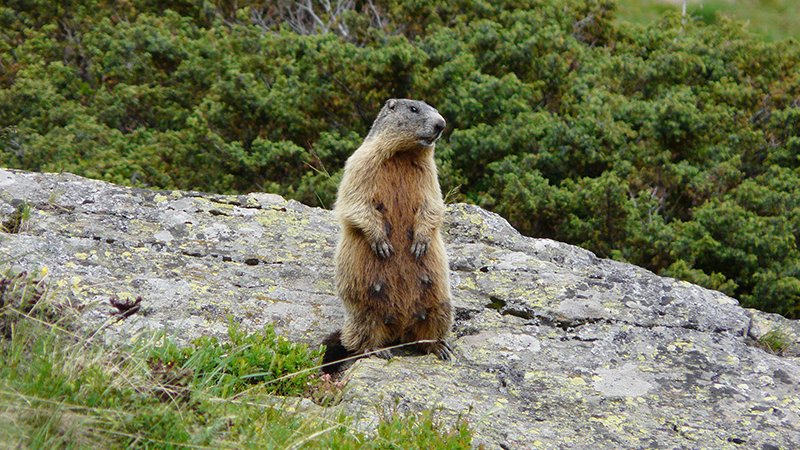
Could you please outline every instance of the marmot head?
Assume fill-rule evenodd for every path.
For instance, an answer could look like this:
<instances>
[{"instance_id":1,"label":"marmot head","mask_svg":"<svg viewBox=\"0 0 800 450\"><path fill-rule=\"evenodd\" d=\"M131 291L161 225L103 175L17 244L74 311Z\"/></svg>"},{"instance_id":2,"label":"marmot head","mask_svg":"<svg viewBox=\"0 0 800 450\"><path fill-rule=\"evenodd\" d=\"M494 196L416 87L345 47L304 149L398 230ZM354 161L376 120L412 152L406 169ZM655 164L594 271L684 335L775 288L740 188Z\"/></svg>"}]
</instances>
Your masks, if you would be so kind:
<instances>
[{"instance_id":1,"label":"marmot head","mask_svg":"<svg viewBox=\"0 0 800 450\"><path fill-rule=\"evenodd\" d=\"M375 120L367 137L372 138L379 137L383 140L392 140L392 146L396 151L409 150L415 148L432 146L441 135L446 123L444 119L435 108L422 101L407 99L388 99Z\"/></svg>"}]
</instances>

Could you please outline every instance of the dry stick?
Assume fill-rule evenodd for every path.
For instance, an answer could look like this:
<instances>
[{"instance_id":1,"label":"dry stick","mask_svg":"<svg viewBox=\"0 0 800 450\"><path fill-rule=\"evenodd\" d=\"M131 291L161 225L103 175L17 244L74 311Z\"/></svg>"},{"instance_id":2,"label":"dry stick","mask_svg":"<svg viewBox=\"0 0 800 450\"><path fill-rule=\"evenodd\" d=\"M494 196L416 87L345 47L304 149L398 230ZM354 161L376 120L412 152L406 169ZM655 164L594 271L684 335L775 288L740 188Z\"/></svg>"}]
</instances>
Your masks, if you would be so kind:
<instances>
[{"instance_id":1,"label":"dry stick","mask_svg":"<svg viewBox=\"0 0 800 450\"><path fill-rule=\"evenodd\" d=\"M290 447L289 446L289 450L293 450L298 449L315 438L323 434L327 433L340 427L340 424L336 424L332 426L314 433L297 442Z\"/></svg>"}]
</instances>

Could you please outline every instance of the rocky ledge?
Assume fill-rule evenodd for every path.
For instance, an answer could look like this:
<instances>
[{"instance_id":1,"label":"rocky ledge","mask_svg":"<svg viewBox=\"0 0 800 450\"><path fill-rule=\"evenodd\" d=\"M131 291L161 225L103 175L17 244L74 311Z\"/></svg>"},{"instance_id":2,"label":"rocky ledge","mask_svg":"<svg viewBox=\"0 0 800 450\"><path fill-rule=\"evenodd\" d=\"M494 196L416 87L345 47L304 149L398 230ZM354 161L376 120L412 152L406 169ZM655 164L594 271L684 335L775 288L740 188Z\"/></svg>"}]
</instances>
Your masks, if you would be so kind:
<instances>
[{"instance_id":1,"label":"rocky ledge","mask_svg":"<svg viewBox=\"0 0 800 450\"><path fill-rule=\"evenodd\" d=\"M434 408L442 418L467 417L477 443L492 448L800 448L800 322L740 307L735 299L691 284L658 276L639 267L598 258L587 250L549 240L523 237L499 216L466 204L449 205L445 229L456 315L453 340L456 360L446 364L431 356L404 355L388 361L372 358L360 360L349 370L342 406L369 428L382 408L404 412ZM30 216L15 233L0 233L0 262L29 270L46 265L51 287L81 308L83 318L104 340L124 341L145 330L164 330L182 342L201 335L225 336L229 317L252 331L270 323L291 339L315 344L343 323L343 312L333 286L333 256L337 227L330 212L264 193L234 196L127 188L66 174L39 174L0 169L0 222L8 222L22 203L29 205ZM142 298L140 309L125 320L111 319L110 298ZM779 355L765 350L758 340L769 332L779 333L785 344Z\"/></svg>"}]
</instances>

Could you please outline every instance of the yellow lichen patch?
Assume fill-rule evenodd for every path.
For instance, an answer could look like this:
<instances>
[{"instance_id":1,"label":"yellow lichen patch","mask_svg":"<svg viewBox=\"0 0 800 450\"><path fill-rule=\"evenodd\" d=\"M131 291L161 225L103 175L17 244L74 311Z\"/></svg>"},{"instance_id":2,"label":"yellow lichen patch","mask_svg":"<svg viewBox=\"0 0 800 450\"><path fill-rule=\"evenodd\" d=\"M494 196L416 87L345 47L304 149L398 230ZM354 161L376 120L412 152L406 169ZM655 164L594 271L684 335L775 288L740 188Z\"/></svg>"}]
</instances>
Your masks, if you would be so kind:
<instances>
[{"instance_id":1,"label":"yellow lichen patch","mask_svg":"<svg viewBox=\"0 0 800 450\"><path fill-rule=\"evenodd\" d=\"M267 227L278 225L284 227L284 231L290 232L293 227L298 232L296 228L301 225L307 225L309 222L307 218L301 217L275 209L269 209L256 216L256 221Z\"/></svg>"},{"instance_id":2,"label":"yellow lichen patch","mask_svg":"<svg viewBox=\"0 0 800 450\"><path fill-rule=\"evenodd\" d=\"M694 345L692 342L680 339L678 339L667 346L667 350L671 352L678 350L684 351L693 349Z\"/></svg>"},{"instance_id":3,"label":"yellow lichen patch","mask_svg":"<svg viewBox=\"0 0 800 450\"><path fill-rule=\"evenodd\" d=\"M497 376L488 372L481 372L479 376L484 379L490 380L494 380L496 377Z\"/></svg>"},{"instance_id":4,"label":"yellow lichen patch","mask_svg":"<svg viewBox=\"0 0 800 450\"><path fill-rule=\"evenodd\" d=\"M538 379L545 379L548 375L544 372L540 371L527 371L524 375L524 380L529 381L527 380Z\"/></svg>"},{"instance_id":5,"label":"yellow lichen patch","mask_svg":"<svg viewBox=\"0 0 800 450\"><path fill-rule=\"evenodd\" d=\"M276 285L271 285L267 287L266 290L267 293L271 293L277 290L278 286Z\"/></svg>"},{"instance_id":6,"label":"yellow lichen patch","mask_svg":"<svg viewBox=\"0 0 800 450\"><path fill-rule=\"evenodd\" d=\"M332 279L320 279L314 282L314 287L321 292L327 292L333 294L335 290L335 287Z\"/></svg>"},{"instance_id":7,"label":"yellow lichen patch","mask_svg":"<svg viewBox=\"0 0 800 450\"><path fill-rule=\"evenodd\" d=\"M458 286L458 288L463 289L477 290L479 288L478 287L475 281L472 277L463 277L462 279L461 277L461 282Z\"/></svg>"},{"instance_id":8,"label":"yellow lichen patch","mask_svg":"<svg viewBox=\"0 0 800 450\"><path fill-rule=\"evenodd\" d=\"M78 293L82 290L79 285L81 281L81 277L79 276L75 276L71 277L71 289L73 293Z\"/></svg>"},{"instance_id":9,"label":"yellow lichen patch","mask_svg":"<svg viewBox=\"0 0 800 450\"><path fill-rule=\"evenodd\" d=\"M580 386L584 386L587 384L585 380L581 377L577 376L578 377L571 377L569 378L569 382L573 385Z\"/></svg>"},{"instance_id":10,"label":"yellow lichen patch","mask_svg":"<svg viewBox=\"0 0 800 450\"><path fill-rule=\"evenodd\" d=\"M207 294L210 290L208 285L197 283L190 283L190 287L195 293L200 294Z\"/></svg>"},{"instance_id":11,"label":"yellow lichen patch","mask_svg":"<svg viewBox=\"0 0 800 450\"><path fill-rule=\"evenodd\" d=\"M133 301L136 299L136 295L128 291L122 291L120 292L116 292L115 295L119 300L126 301Z\"/></svg>"},{"instance_id":12,"label":"yellow lichen patch","mask_svg":"<svg viewBox=\"0 0 800 450\"><path fill-rule=\"evenodd\" d=\"M303 234L309 240L298 243L298 247L301 249L313 249L320 248L325 244L325 239L321 236L308 233Z\"/></svg>"},{"instance_id":13,"label":"yellow lichen patch","mask_svg":"<svg viewBox=\"0 0 800 450\"><path fill-rule=\"evenodd\" d=\"M295 261L303 258L291 252L287 251L279 255L276 255L282 260L285 262L288 261Z\"/></svg>"},{"instance_id":14,"label":"yellow lichen patch","mask_svg":"<svg viewBox=\"0 0 800 450\"><path fill-rule=\"evenodd\" d=\"M233 215L234 209L234 205L226 203L213 202L209 199L200 197L194 200L198 205L201 209L205 209L221 211L229 215Z\"/></svg>"},{"instance_id":15,"label":"yellow lichen patch","mask_svg":"<svg viewBox=\"0 0 800 450\"><path fill-rule=\"evenodd\" d=\"M607 428L612 431L621 433L623 430L622 425L626 422L626 418L622 416L613 414L609 414L609 415L601 417L591 417L590 420L601 424Z\"/></svg>"},{"instance_id":16,"label":"yellow lichen patch","mask_svg":"<svg viewBox=\"0 0 800 450\"><path fill-rule=\"evenodd\" d=\"M473 214L468 214L465 210L464 212L464 216L467 217L472 224L477 225L483 230L484 229L488 229L483 219L477 215Z\"/></svg>"},{"instance_id":17,"label":"yellow lichen patch","mask_svg":"<svg viewBox=\"0 0 800 450\"><path fill-rule=\"evenodd\" d=\"M254 196L248 195L245 199L245 206L250 207L259 207L260 205L258 201Z\"/></svg>"},{"instance_id":18,"label":"yellow lichen patch","mask_svg":"<svg viewBox=\"0 0 800 450\"><path fill-rule=\"evenodd\" d=\"M524 289L526 288L518 287L511 291L512 298L517 298L524 299L526 304L529 306L544 306L547 302L554 297L547 295L547 293L536 290Z\"/></svg>"},{"instance_id":19,"label":"yellow lichen patch","mask_svg":"<svg viewBox=\"0 0 800 450\"><path fill-rule=\"evenodd\" d=\"M144 233L155 233L161 230L161 224L156 224L138 219L131 219L128 223L129 227L133 230L140 231Z\"/></svg>"},{"instance_id":20,"label":"yellow lichen patch","mask_svg":"<svg viewBox=\"0 0 800 450\"><path fill-rule=\"evenodd\" d=\"M168 199L168 197L162 194L156 194L153 200L157 203L162 203L167 201Z\"/></svg>"},{"instance_id":21,"label":"yellow lichen patch","mask_svg":"<svg viewBox=\"0 0 800 450\"><path fill-rule=\"evenodd\" d=\"M85 253L77 253L73 256L78 259L81 260L87 260L90 256L89 254Z\"/></svg>"}]
</instances>

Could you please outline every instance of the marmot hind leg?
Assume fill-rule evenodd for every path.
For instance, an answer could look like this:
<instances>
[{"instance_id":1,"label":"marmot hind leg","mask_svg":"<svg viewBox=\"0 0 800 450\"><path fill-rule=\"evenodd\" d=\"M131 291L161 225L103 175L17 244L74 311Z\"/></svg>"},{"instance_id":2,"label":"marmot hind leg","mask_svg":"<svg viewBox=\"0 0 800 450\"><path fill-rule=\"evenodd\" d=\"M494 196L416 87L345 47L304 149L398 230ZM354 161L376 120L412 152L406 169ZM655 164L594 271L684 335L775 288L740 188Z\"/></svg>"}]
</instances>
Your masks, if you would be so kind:
<instances>
[{"instance_id":1,"label":"marmot hind leg","mask_svg":"<svg viewBox=\"0 0 800 450\"><path fill-rule=\"evenodd\" d=\"M323 343L326 347L322 362L323 366L322 369L323 373L332 374L342 371L346 364L343 360L353 355L343 345L341 341L341 329L332 333L323 340Z\"/></svg>"},{"instance_id":2,"label":"marmot hind leg","mask_svg":"<svg viewBox=\"0 0 800 450\"><path fill-rule=\"evenodd\" d=\"M386 325L382 323L375 323L369 319L361 320L347 318L342 333L341 338L343 346L354 354L359 354L370 353L384 359L388 359L393 356L391 350L381 348L391 343L391 339L390 331Z\"/></svg>"},{"instance_id":3,"label":"marmot hind leg","mask_svg":"<svg viewBox=\"0 0 800 450\"><path fill-rule=\"evenodd\" d=\"M443 302L429 308L424 308L417 312L414 317L415 321L408 329L403 340L406 342L411 342L423 340L432 342L423 342L416 344L416 348L423 353L432 353L442 360L451 360L453 356L453 352L449 343L445 340L448 334L452 324L452 310L451 305L447 302Z\"/></svg>"}]
</instances>

